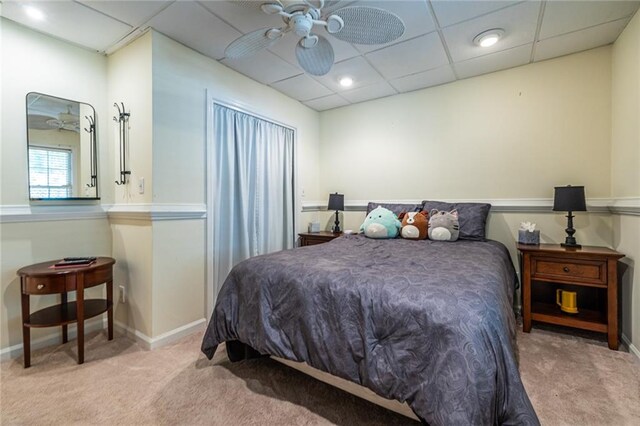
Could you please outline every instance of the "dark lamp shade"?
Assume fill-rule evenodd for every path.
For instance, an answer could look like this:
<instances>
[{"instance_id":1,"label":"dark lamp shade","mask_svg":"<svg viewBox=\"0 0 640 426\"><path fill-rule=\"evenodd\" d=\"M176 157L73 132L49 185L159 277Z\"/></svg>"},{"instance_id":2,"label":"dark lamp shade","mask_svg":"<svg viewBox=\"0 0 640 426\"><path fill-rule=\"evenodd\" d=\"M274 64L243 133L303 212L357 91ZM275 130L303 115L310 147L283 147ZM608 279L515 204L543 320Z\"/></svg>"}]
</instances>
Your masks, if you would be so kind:
<instances>
[{"instance_id":1,"label":"dark lamp shade","mask_svg":"<svg viewBox=\"0 0 640 426\"><path fill-rule=\"evenodd\" d=\"M569 186L555 187L553 211L564 211L568 212L581 211L586 211L586 207L584 186Z\"/></svg>"},{"instance_id":2,"label":"dark lamp shade","mask_svg":"<svg viewBox=\"0 0 640 426\"><path fill-rule=\"evenodd\" d=\"M343 211L344 209L344 196L343 194L333 193L335 194L330 194L328 205L328 210L334 210L339 211L337 210Z\"/></svg>"}]
</instances>

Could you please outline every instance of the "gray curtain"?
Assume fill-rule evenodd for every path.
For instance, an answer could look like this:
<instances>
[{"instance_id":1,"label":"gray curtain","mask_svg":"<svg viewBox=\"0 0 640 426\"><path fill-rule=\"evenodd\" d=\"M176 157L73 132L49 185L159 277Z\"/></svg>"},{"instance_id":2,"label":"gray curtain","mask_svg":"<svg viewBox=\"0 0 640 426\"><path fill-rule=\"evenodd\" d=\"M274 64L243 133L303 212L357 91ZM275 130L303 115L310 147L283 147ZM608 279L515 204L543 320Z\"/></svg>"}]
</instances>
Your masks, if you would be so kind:
<instances>
[{"instance_id":1,"label":"gray curtain","mask_svg":"<svg viewBox=\"0 0 640 426\"><path fill-rule=\"evenodd\" d=\"M215 295L219 291L227 275L235 264L250 257L294 247L294 193L293 189L294 131L290 129L220 105L214 104L215 194L213 228Z\"/></svg>"}]
</instances>

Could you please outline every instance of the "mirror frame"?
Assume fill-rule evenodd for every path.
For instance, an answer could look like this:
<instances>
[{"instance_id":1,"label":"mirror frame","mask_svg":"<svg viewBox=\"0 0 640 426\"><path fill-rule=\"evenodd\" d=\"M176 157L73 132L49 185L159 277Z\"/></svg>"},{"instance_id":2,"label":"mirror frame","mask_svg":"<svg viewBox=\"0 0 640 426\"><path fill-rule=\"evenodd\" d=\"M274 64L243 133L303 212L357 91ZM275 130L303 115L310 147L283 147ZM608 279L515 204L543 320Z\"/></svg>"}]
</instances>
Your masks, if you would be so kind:
<instances>
[{"instance_id":1,"label":"mirror frame","mask_svg":"<svg viewBox=\"0 0 640 426\"><path fill-rule=\"evenodd\" d=\"M97 128L96 112L94 106L88 103L69 99L38 92L29 92L25 95L26 129L27 142L26 146L27 150L27 188L30 201L89 201L100 200L98 172ZM39 197L35 198L31 196L31 171L29 161L29 149L30 145L29 134L29 95L39 95L74 103L86 105L91 108L92 114L89 126L91 129L90 143L91 169L91 182L95 184L95 196L81 197L69 197L49 198ZM81 127L81 132L88 129Z\"/></svg>"}]
</instances>

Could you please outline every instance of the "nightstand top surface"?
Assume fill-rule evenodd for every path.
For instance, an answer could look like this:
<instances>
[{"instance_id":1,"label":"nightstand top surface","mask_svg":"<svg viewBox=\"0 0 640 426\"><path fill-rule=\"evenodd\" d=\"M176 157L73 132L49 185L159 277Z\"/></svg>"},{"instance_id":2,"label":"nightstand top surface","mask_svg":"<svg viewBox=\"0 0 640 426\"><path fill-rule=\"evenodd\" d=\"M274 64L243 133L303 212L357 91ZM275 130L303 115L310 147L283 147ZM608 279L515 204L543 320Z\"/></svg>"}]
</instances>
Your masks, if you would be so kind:
<instances>
[{"instance_id":1,"label":"nightstand top surface","mask_svg":"<svg viewBox=\"0 0 640 426\"><path fill-rule=\"evenodd\" d=\"M328 231L320 231L318 232L302 232L297 234L300 236L330 236L337 237L343 235L342 231L341 233L336 233Z\"/></svg>"},{"instance_id":2,"label":"nightstand top surface","mask_svg":"<svg viewBox=\"0 0 640 426\"><path fill-rule=\"evenodd\" d=\"M583 246L580 248L570 248L564 247L559 244L546 244L530 245L517 243L516 248L523 252L529 252L546 253L576 255L596 255L623 258L625 255L609 248L597 246Z\"/></svg>"}]
</instances>

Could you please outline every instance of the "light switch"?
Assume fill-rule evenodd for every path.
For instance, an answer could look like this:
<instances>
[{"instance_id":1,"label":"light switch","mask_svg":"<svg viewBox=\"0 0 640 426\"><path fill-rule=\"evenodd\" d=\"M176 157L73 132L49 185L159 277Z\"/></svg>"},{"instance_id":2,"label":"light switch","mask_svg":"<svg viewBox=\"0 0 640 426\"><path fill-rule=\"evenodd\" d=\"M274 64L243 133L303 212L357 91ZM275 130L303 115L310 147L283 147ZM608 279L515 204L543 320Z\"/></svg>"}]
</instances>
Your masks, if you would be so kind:
<instances>
[{"instance_id":1,"label":"light switch","mask_svg":"<svg viewBox=\"0 0 640 426\"><path fill-rule=\"evenodd\" d=\"M144 194L144 178L142 177L141 176L138 180L138 190L139 194Z\"/></svg>"}]
</instances>

